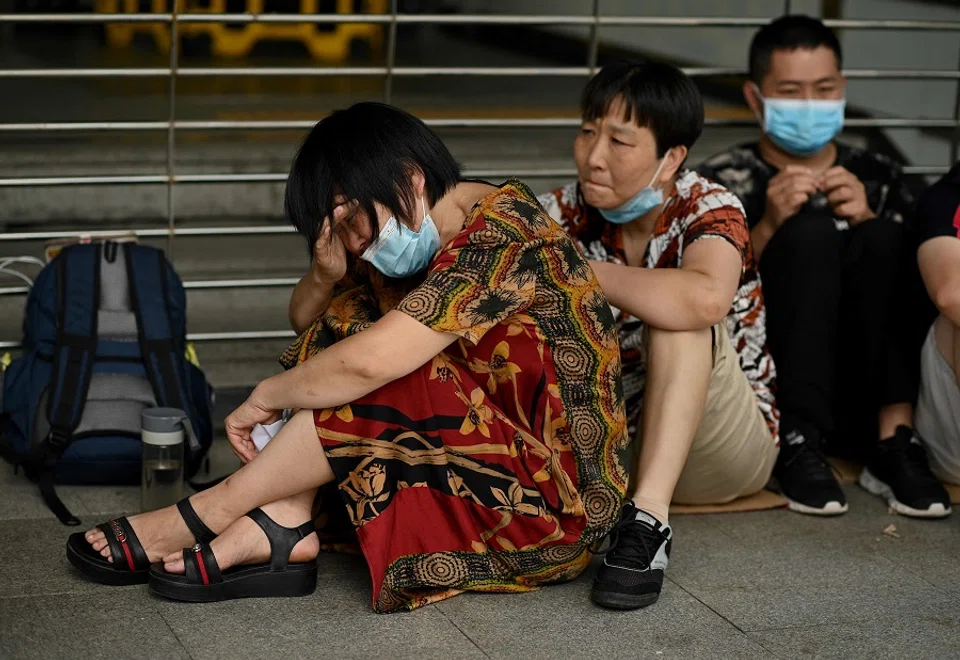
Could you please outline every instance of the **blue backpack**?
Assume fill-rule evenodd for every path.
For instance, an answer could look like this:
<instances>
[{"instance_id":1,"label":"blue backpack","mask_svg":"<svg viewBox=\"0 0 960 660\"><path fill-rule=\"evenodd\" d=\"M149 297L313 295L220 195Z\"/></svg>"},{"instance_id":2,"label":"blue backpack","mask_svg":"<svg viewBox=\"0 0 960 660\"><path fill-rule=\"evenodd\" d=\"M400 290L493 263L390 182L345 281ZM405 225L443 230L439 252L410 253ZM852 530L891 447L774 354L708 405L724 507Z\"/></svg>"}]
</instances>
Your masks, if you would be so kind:
<instances>
[{"instance_id":1,"label":"blue backpack","mask_svg":"<svg viewBox=\"0 0 960 660\"><path fill-rule=\"evenodd\" d=\"M40 272L26 302L22 354L4 372L2 410L5 430L0 438L0 453L10 462L23 467L28 477L37 482L45 503L64 525L80 524L57 496L52 484L139 484L141 471L140 414L144 408L158 406L184 409L193 429L186 453L186 475L194 476L212 441L212 390L201 371L186 359L186 297L182 283L161 250L147 246L106 242L69 246Z\"/></svg>"}]
</instances>

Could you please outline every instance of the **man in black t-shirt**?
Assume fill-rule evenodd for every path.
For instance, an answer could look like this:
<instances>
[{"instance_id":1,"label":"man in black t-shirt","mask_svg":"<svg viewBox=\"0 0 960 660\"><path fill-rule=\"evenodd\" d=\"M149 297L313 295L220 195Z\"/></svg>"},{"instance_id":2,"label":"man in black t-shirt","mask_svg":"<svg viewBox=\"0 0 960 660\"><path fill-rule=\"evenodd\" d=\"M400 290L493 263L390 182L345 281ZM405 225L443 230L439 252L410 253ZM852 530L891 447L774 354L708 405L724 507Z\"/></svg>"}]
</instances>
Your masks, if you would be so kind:
<instances>
[{"instance_id":1,"label":"man in black t-shirt","mask_svg":"<svg viewBox=\"0 0 960 660\"><path fill-rule=\"evenodd\" d=\"M916 414L916 426L927 447L931 467L936 475L945 481L960 485L960 364L960 239L960 162L921 197L917 213L920 244L918 255L919 265L927 291L941 314L930 328L921 353L921 382Z\"/></svg>"},{"instance_id":2,"label":"man in black t-shirt","mask_svg":"<svg viewBox=\"0 0 960 660\"><path fill-rule=\"evenodd\" d=\"M833 141L843 124L846 82L841 73L841 47L835 35L817 19L795 15L778 18L757 33L750 46L750 80L744 84L744 97L763 127L762 139L708 159L698 171L728 188L743 201L759 268L767 314L767 341L777 369L777 404L781 411L781 449L774 475L794 511L831 516L848 510L845 495L824 458L824 451L867 462L858 483L902 514L920 517L944 517L950 513L949 497L930 470L913 431L913 409L918 387L922 289L909 237L913 203L897 165L885 157Z\"/></svg>"}]
</instances>

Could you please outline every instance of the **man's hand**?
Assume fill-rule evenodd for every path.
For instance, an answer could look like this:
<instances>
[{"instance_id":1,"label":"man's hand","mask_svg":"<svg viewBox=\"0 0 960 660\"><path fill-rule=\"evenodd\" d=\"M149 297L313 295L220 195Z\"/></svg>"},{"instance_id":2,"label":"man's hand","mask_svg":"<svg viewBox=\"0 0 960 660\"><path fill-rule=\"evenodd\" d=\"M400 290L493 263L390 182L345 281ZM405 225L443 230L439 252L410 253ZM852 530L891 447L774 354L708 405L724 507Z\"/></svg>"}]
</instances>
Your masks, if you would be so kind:
<instances>
[{"instance_id":1,"label":"man's hand","mask_svg":"<svg viewBox=\"0 0 960 660\"><path fill-rule=\"evenodd\" d=\"M836 166L829 169L822 175L819 187L826 195L831 206L838 217L843 218L853 225L875 218L876 214L869 207L864 186L856 176L841 166Z\"/></svg>"},{"instance_id":2,"label":"man's hand","mask_svg":"<svg viewBox=\"0 0 960 660\"><path fill-rule=\"evenodd\" d=\"M281 415L281 411L268 410L257 401L257 394L256 389L243 404L227 417L225 424L225 429L234 452L244 464L255 458L258 452L251 436L251 431L256 424L268 424L277 421Z\"/></svg>"},{"instance_id":3,"label":"man's hand","mask_svg":"<svg viewBox=\"0 0 960 660\"><path fill-rule=\"evenodd\" d=\"M775 232L787 219L797 214L802 206L806 203L810 196L817 191L817 182L812 170L806 167L797 165L788 165L769 181L766 198L766 209L763 217L760 222L766 224L769 229Z\"/></svg>"}]
</instances>

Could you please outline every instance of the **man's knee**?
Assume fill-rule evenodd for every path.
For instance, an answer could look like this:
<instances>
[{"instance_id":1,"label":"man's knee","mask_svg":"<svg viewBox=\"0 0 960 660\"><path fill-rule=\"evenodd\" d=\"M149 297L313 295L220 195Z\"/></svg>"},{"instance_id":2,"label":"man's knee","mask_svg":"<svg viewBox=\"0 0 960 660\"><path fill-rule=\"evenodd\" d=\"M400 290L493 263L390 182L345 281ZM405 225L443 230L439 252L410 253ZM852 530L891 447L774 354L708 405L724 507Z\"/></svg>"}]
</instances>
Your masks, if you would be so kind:
<instances>
[{"instance_id":1,"label":"man's knee","mask_svg":"<svg viewBox=\"0 0 960 660\"><path fill-rule=\"evenodd\" d=\"M839 245L842 237L833 218L827 214L812 212L801 212L785 221L776 232L771 242L788 244L791 252L812 250L821 251L828 245Z\"/></svg>"}]
</instances>

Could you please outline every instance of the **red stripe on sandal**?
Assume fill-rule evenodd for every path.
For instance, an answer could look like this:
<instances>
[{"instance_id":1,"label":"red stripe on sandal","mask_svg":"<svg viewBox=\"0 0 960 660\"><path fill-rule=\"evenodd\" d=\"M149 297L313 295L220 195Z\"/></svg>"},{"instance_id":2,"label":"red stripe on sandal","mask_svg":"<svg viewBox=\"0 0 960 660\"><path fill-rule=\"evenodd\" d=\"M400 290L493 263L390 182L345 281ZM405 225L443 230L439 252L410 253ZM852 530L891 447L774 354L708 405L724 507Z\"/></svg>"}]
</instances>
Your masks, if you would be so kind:
<instances>
[{"instance_id":1,"label":"red stripe on sandal","mask_svg":"<svg viewBox=\"0 0 960 660\"><path fill-rule=\"evenodd\" d=\"M132 552L128 544L127 539L118 521L116 520L111 520L110 522L116 539L121 545L124 551L130 571L136 571L135 563L132 556Z\"/></svg>"},{"instance_id":2,"label":"red stripe on sandal","mask_svg":"<svg viewBox=\"0 0 960 660\"><path fill-rule=\"evenodd\" d=\"M201 551L201 547L198 543L193 549L203 582L204 585L209 585L210 583L209 577Z\"/></svg>"}]
</instances>

